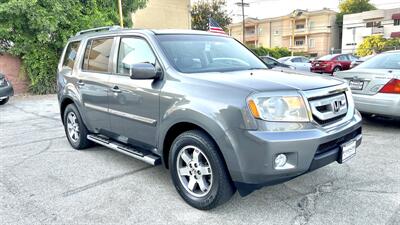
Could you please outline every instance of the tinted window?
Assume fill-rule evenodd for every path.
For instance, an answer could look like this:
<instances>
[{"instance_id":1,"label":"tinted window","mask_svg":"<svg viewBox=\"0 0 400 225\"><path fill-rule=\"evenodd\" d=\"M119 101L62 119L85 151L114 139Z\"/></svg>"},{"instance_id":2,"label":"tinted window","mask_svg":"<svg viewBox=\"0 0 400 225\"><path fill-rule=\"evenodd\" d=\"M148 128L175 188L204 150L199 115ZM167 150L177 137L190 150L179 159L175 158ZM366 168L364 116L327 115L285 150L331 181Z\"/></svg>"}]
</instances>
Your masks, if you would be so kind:
<instances>
[{"instance_id":1,"label":"tinted window","mask_svg":"<svg viewBox=\"0 0 400 225\"><path fill-rule=\"evenodd\" d=\"M294 58L290 61L294 62L301 63L301 59L299 58Z\"/></svg>"},{"instance_id":2,"label":"tinted window","mask_svg":"<svg viewBox=\"0 0 400 225\"><path fill-rule=\"evenodd\" d=\"M302 57L301 56L301 61L304 63L309 63L310 60L306 58Z\"/></svg>"},{"instance_id":3,"label":"tinted window","mask_svg":"<svg viewBox=\"0 0 400 225\"><path fill-rule=\"evenodd\" d=\"M250 51L238 42L229 37L209 35L158 35L161 46L166 54L169 61L178 71L186 73L213 72L222 72L229 71L246 70L258 68L263 69L268 69L265 63L264 63Z\"/></svg>"},{"instance_id":4,"label":"tinted window","mask_svg":"<svg viewBox=\"0 0 400 225\"><path fill-rule=\"evenodd\" d=\"M337 57L337 60L340 61L349 61L349 59L347 55L341 55Z\"/></svg>"},{"instance_id":5,"label":"tinted window","mask_svg":"<svg viewBox=\"0 0 400 225\"><path fill-rule=\"evenodd\" d=\"M108 72L108 68L110 59L110 56L113 40L112 38L109 38L105 39L99 39L89 40L86 47L83 65L83 69L85 70L97 72Z\"/></svg>"},{"instance_id":6,"label":"tinted window","mask_svg":"<svg viewBox=\"0 0 400 225\"><path fill-rule=\"evenodd\" d=\"M63 63L63 67L67 67L71 69L73 69L75 62L77 53L80 43L81 42L70 42L68 46L65 54Z\"/></svg>"},{"instance_id":7,"label":"tinted window","mask_svg":"<svg viewBox=\"0 0 400 225\"><path fill-rule=\"evenodd\" d=\"M129 75L129 65L140 63L150 63L155 65L156 59L154 54L151 48L147 42L143 39L139 38L122 38L119 49L117 73L125 74Z\"/></svg>"},{"instance_id":8,"label":"tinted window","mask_svg":"<svg viewBox=\"0 0 400 225\"><path fill-rule=\"evenodd\" d=\"M380 54L375 56L356 67L357 68L379 69L400 69L400 53L389 53L385 54Z\"/></svg>"}]
</instances>

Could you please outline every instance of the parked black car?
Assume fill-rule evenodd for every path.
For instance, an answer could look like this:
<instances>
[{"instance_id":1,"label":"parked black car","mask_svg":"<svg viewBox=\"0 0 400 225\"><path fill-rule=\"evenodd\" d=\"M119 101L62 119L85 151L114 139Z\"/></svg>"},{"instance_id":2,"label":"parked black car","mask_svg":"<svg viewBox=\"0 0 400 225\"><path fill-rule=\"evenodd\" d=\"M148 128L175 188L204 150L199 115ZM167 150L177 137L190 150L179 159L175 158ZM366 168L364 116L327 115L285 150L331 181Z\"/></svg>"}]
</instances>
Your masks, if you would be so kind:
<instances>
[{"instance_id":1,"label":"parked black car","mask_svg":"<svg viewBox=\"0 0 400 225\"><path fill-rule=\"evenodd\" d=\"M0 105L3 105L7 103L9 99L9 97L14 95L14 91L12 85L6 78L4 74L0 73Z\"/></svg>"}]
</instances>

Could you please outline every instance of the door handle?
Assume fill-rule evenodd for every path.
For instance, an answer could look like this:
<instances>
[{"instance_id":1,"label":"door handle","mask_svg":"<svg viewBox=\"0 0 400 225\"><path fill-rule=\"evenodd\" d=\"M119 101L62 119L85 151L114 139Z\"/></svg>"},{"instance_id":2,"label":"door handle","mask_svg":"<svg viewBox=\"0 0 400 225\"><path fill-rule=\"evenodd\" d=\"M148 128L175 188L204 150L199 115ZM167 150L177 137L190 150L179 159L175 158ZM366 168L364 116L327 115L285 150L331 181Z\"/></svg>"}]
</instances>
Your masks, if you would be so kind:
<instances>
[{"instance_id":1,"label":"door handle","mask_svg":"<svg viewBox=\"0 0 400 225\"><path fill-rule=\"evenodd\" d=\"M119 88L118 86L114 86L111 90L112 92L117 93L121 93L122 92Z\"/></svg>"},{"instance_id":2,"label":"door handle","mask_svg":"<svg viewBox=\"0 0 400 225\"><path fill-rule=\"evenodd\" d=\"M77 84L80 86L84 86L85 84L82 80L78 80L80 81L77 81Z\"/></svg>"}]
</instances>

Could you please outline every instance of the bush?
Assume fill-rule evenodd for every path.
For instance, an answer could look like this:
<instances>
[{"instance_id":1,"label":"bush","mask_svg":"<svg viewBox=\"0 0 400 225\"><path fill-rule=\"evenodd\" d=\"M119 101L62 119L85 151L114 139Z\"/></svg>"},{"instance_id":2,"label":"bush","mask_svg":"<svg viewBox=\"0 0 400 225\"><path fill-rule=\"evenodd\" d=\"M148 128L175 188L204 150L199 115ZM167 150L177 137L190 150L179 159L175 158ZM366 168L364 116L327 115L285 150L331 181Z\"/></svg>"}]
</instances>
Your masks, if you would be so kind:
<instances>
[{"instance_id":1,"label":"bush","mask_svg":"<svg viewBox=\"0 0 400 225\"><path fill-rule=\"evenodd\" d=\"M365 38L361 44L357 47L356 54L357 55L361 57L390 50L399 49L400 47L400 38L387 39L383 37L380 35L374 35Z\"/></svg>"},{"instance_id":2,"label":"bush","mask_svg":"<svg viewBox=\"0 0 400 225\"><path fill-rule=\"evenodd\" d=\"M286 48L282 47L278 47L270 48L260 47L258 48L250 48L256 55L261 56L265 56L267 55L275 58L278 59L282 57L291 56L291 52Z\"/></svg>"},{"instance_id":3,"label":"bush","mask_svg":"<svg viewBox=\"0 0 400 225\"><path fill-rule=\"evenodd\" d=\"M37 94L41 94L54 93L56 88L56 74L57 64L63 48L69 37L70 37L80 30L95 27L112 25L118 23L117 5L116 1L104 0L29 0L4 0L0 2L0 52L7 52L22 59L23 68L27 73L30 82L30 92ZM129 0L124 2L124 10L132 11L145 5L146 0Z\"/></svg>"}]
</instances>

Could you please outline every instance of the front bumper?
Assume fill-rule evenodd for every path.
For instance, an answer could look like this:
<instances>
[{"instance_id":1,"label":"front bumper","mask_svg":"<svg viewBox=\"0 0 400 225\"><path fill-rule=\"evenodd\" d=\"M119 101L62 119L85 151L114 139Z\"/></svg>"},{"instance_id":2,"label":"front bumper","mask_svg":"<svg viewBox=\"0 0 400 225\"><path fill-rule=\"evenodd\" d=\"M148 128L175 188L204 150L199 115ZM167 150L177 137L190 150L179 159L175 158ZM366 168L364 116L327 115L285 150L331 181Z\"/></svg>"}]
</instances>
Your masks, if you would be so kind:
<instances>
[{"instance_id":1,"label":"front bumper","mask_svg":"<svg viewBox=\"0 0 400 225\"><path fill-rule=\"evenodd\" d=\"M346 122L328 129L315 124L302 127L295 131L278 132L274 131L246 131L245 138L239 142L242 149L240 157L242 170L240 176L243 179L234 181L241 195L245 195L260 187L281 183L339 160L340 152L340 145L350 140L357 139L357 146L361 144L361 117L359 113L355 113L352 119ZM289 163L294 165L291 169L279 170L275 169L274 162L275 157L282 153L287 154Z\"/></svg>"},{"instance_id":2,"label":"front bumper","mask_svg":"<svg viewBox=\"0 0 400 225\"><path fill-rule=\"evenodd\" d=\"M400 117L400 94L378 93L374 95L369 95L353 94L354 101L357 109L362 112L381 115L386 116L396 117Z\"/></svg>"},{"instance_id":3,"label":"front bumper","mask_svg":"<svg viewBox=\"0 0 400 225\"><path fill-rule=\"evenodd\" d=\"M6 80L6 85L4 86L0 86L0 100L1 100L14 95L14 93L13 86L7 81Z\"/></svg>"}]
</instances>

